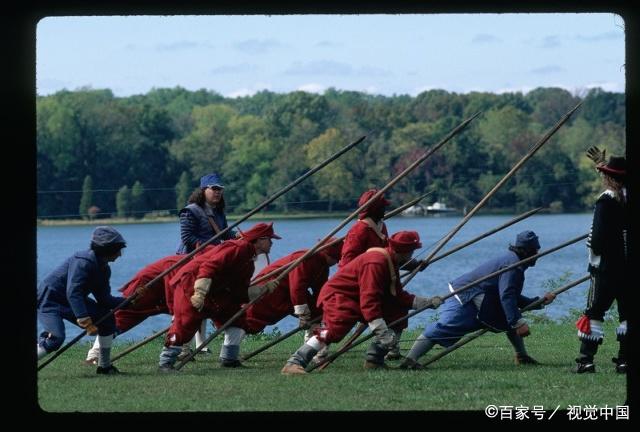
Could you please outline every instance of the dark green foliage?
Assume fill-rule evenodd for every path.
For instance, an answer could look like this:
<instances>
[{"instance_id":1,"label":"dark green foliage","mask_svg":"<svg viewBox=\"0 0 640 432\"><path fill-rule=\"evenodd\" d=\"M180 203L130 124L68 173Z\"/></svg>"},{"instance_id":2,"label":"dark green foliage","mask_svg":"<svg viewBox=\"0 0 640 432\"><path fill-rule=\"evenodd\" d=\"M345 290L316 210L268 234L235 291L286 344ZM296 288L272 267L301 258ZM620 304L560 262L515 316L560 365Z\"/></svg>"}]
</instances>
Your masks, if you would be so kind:
<instances>
[{"instance_id":1,"label":"dark green foliage","mask_svg":"<svg viewBox=\"0 0 640 432\"><path fill-rule=\"evenodd\" d=\"M456 125L479 110L484 113L464 131L388 192L388 197L398 205L429 189L437 190L437 198L458 209L475 205L579 98L560 88L539 88L527 93L452 93L442 90L430 90L413 97L406 95L382 96L330 88L322 96L298 91L286 94L263 91L249 97L227 98L208 90L191 91L178 87L170 89L153 89L146 94L117 99L110 90L79 89L37 98L37 201L39 218L85 216L89 205L98 206L103 214L120 213L139 216L152 211L182 208L200 176L214 171L221 174L226 186L227 213L244 213L304 173L321 159L366 133L369 138L337 161L269 206L268 211L351 211L363 189L380 187L435 145ZM584 153L592 144L607 149L607 154L625 155L625 95L593 89L584 98L583 107L487 204L487 210L519 211L539 205L551 205L555 211L588 211L600 186L596 172ZM115 198L122 185L129 185L126 192ZM92 188L82 184L90 176Z\"/></svg>"}]
</instances>

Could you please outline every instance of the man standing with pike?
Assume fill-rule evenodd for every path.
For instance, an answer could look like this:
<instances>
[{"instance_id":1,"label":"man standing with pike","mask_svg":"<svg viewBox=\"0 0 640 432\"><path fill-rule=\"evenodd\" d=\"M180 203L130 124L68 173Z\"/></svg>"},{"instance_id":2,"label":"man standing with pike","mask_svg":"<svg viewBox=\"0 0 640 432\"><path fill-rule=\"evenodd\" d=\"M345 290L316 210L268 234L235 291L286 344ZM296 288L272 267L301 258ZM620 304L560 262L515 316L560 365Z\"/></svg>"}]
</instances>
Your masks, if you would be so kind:
<instances>
[{"instance_id":1,"label":"man standing with pike","mask_svg":"<svg viewBox=\"0 0 640 432\"><path fill-rule=\"evenodd\" d=\"M282 374L305 374L305 368L316 353L327 345L342 340L357 321L366 322L376 337L366 352L365 368L370 369L385 368L384 357L396 342L396 333L387 327L387 323L391 318L390 311L394 311L398 306L417 309L431 304L435 308L443 302L440 297L426 298L413 295L403 290L399 278L399 267L410 260L414 250L421 247L418 233L414 231L402 231L392 235L386 248L371 248L343 267L322 287L317 305L322 308L323 314L322 326L314 330L314 335L290 357L282 370Z\"/></svg>"},{"instance_id":2,"label":"man standing with pike","mask_svg":"<svg viewBox=\"0 0 640 432\"><path fill-rule=\"evenodd\" d=\"M259 223L244 232L239 239L226 241L220 245L196 257L184 266L171 280L170 284L175 286L173 303L174 307L174 320L167 334L164 347L159 357L159 370L163 372L172 371L183 344L191 340L204 318L212 318L218 327L229 319L240 309L242 304L249 302L248 289L254 269L254 260L258 254L270 252L273 238L280 239L274 232L272 224ZM256 288L272 292L278 285L274 283L270 282Z\"/></svg>"}]
</instances>

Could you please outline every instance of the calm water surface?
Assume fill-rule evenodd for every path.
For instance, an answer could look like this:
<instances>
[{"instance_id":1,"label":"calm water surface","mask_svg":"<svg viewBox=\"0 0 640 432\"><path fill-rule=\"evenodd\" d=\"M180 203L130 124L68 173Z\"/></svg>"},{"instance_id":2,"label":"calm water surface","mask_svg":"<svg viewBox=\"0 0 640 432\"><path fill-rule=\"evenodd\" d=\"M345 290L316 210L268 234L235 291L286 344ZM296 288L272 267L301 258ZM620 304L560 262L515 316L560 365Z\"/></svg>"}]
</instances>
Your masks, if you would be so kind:
<instances>
[{"instance_id":1,"label":"calm water surface","mask_svg":"<svg viewBox=\"0 0 640 432\"><path fill-rule=\"evenodd\" d=\"M530 229L538 233L543 251L588 232L593 215L586 214L535 215L433 264L415 277L406 288L410 292L424 296L443 295L448 292L447 283L488 259L504 252L520 231ZM116 225L128 243L122 257L111 264L112 273L111 284L114 295L138 271L150 263L175 252L179 237L178 221L171 223ZM557 280L568 277L567 282L586 275L587 252L584 240L541 258L534 267L527 270L524 294L528 296L542 295ZM94 226L71 226L67 227L37 227L37 283L75 251L87 248ZM310 248L343 220L328 218L307 220L283 220L274 222L275 232L284 238L274 241L271 256L272 261L299 249ZM402 230L415 230L419 232L424 247L413 256L426 257L434 246L461 220L460 216L443 217L396 217L387 222L390 234ZM588 283L583 283L560 296L546 310L535 312L555 320L568 316L571 310L584 308ZM514 216L474 216L445 246L441 253L510 220ZM169 315L160 315L149 319L118 338L132 340L139 340L169 325ZM434 319L436 311L428 310L410 319L410 328L422 326ZM277 324L279 330L288 331L298 324L296 318L288 317ZM80 331L77 327L68 324L68 340ZM260 219L240 224L240 229L247 229ZM337 234L344 235L353 222L351 222ZM266 332L272 331L274 327L267 327Z\"/></svg>"}]
</instances>

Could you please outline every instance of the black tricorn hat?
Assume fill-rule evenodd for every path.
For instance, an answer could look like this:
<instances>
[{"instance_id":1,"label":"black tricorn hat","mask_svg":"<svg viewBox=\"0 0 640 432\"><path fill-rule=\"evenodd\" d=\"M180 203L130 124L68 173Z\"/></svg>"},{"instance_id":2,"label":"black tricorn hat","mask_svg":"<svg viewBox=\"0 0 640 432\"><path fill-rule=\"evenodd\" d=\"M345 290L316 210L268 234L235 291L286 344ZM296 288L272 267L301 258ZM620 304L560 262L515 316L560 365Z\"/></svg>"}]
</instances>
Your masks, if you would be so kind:
<instances>
[{"instance_id":1,"label":"black tricorn hat","mask_svg":"<svg viewBox=\"0 0 640 432\"><path fill-rule=\"evenodd\" d=\"M615 178L622 178L626 177L626 159L623 157L618 157L612 156L606 164L601 164L596 167L599 171L604 173Z\"/></svg>"}]
</instances>

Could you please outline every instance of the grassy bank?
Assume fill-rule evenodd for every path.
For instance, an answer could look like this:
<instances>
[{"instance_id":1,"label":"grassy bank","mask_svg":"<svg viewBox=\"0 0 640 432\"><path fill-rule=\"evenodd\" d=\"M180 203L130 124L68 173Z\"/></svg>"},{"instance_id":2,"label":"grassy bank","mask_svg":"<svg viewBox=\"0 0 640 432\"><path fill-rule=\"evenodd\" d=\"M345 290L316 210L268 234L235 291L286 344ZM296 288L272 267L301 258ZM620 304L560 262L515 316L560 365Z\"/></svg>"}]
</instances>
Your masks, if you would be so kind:
<instances>
[{"instance_id":1,"label":"grassy bank","mask_svg":"<svg viewBox=\"0 0 640 432\"><path fill-rule=\"evenodd\" d=\"M361 344L321 372L315 371L305 376L284 376L279 373L286 359L302 342L302 335L296 335L247 361L244 368L222 369L216 361L222 338L217 338L212 344L214 355L199 355L178 373L169 375L157 373L157 363L162 341L157 340L115 362L123 373L117 376L96 376L95 367L83 365L89 342L78 343L41 371L37 377L40 408L48 412L99 411L106 412L267 411L456 410L484 410L488 404L531 407L542 406L548 410L567 409L569 405L594 405L598 407L623 405L626 394L626 376L615 373L610 358L616 355L615 325L610 321L605 324L605 341L596 357L597 373L585 375L570 374L579 347L573 324L536 323L532 327L532 336L525 339L529 353L543 364L539 366L516 366L513 361L513 351L504 334L487 334L434 363L422 371L367 371L362 369L363 353L368 343ZM272 335L251 336L243 343L242 352L246 353L267 343ZM406 354L418 332L403 335L402 350ZM126 345L115 345L114 355ZM435 347L423 360L440 349Z\"/></svg>"}]
</instances>

